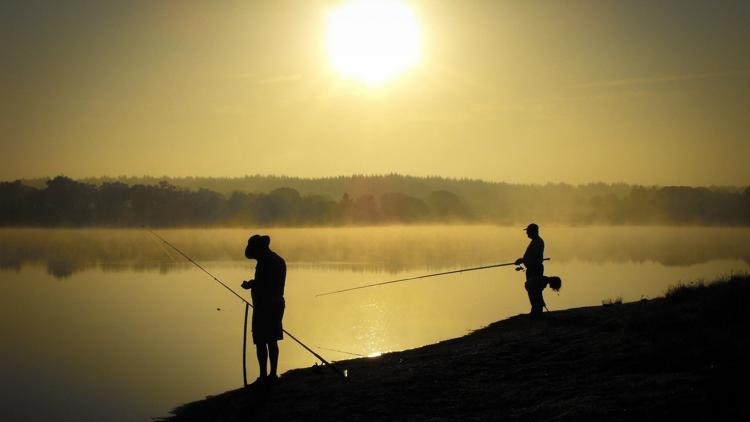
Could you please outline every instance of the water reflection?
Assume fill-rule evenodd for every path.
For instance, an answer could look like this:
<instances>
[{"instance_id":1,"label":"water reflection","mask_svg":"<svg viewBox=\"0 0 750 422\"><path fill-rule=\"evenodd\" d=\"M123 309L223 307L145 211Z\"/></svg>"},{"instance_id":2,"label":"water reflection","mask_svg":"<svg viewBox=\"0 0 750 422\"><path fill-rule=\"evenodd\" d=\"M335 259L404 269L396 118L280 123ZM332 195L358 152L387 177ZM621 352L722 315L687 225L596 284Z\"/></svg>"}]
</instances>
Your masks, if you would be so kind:
<instances>
[{"instance_id":1,"label":"water reflection","mask_svg":"<svg viewBox=\"0 0 750 422\"><path fill-rule=\"evenodd\" d=\"M0 350L1 385L7 393L0 403L17 420L59 420L62 413L72 420L143 420L164 414L175 405L241 386L241 334L244 306L199 270L164 250L148 232L133 230L0 230L0 262L2 266L0 331L10 339ZM167 230L159 232L234 288L251 274L253 264L242 257L248 234L259 230L273 236L273 247L289 259L284 327L332 361L406 349L454 337L511 315L529 311L522 277L509 267L447 276L317 298L316 293L437 271L512 260L522 253L528 241L520 227L439 226L323 229L223 230ZM565 279L561 294L546 292L545 299L551 310L601 304L604 299L621 297L625 302L660 295L671 284L703 278L709 279L733 271L747 271L750 254L750 229L625 227L549 228L541 227L551 261L547 270ZM315 364L309 353L289 340L281 342L280 371ZM249 379L258 376L250 356ZM66 283L51 282L65 277Z\"/></svg>"},{"instance_id":2,"label":"water reflection","mask_svg":"<svg viewBox=\"0 0 750 422\"><path fill-rule=\"evenodd\" d=\"M246 266L242 252L248 233L260 231L272 234L275 248L293 265L303 268L395 273L417 269L435 271L511 260L523 251L527 240L519 228L490 226L407 226L403 227L272 229L182 229L161 231L162 235L199 261L224 261ZM543 235L548 241L547 253L557 262L576 260L595 263L614 262L653 262L673 266L691 265L719 259L738 259L750 263L750 228L666 227L542 227ZM104 271L153 271L165 274L172 271L185 271L188 267L179 256L169 251L146 231L125 229L0 229L0 269L17 271L28 265L46 265L47 272L57 278L66 278L77 272L89 269L100 269Z\"/></svg>"}]
</instances>

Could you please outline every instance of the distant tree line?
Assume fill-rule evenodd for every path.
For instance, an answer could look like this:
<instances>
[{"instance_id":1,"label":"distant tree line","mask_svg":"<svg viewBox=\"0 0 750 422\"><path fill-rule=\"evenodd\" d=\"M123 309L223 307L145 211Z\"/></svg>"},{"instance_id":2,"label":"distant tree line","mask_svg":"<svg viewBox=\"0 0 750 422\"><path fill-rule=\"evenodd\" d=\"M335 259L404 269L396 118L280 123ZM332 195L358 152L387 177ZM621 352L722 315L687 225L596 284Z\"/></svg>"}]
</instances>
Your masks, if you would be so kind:
<instances>
[{"instance_id":1,"label":"distant tree line","mask_svg":"<svg viewBox=\"0 0 750 422\"><path fill-rule=\"evenodd\" d=\"M193 190L177 187L165 181L152 185L130 185L120 182L104 182L98 186L73 180L62 175L48 181L43 189L32 187L20 182L0 182L0 224L6 226L119 226L130 227L145 226L236 225L289 226L402 223L440 221L466 221L475 219L458 196L446 191L433 191L424 200L396 192L380 195L361 195L355 198L344 193L338 201L321 195L302 195L293 188L278 188L266 193L233 192L227 196L204 188Z\"/></svg>"},{"instance_id":2,"label":"distant tree line","mask_svg":"<svg viewBox=\"0 0 750 422\"><path fill-rule=\"evenodd\" d=\"M318 226L462 222L522 224L532 221L545 224L680 224L703 225L750 225L750 188L660 187L596 184L575 186L566 184L516 185L480 181L386 175L382 176L352 176L323 179L307 179L258 176L235 179L207 179L214 188L223 180L235 185L254 180L268 191L219 190L190 186L178 182L196 178L157 180L144 180L153 183L134 183L134 179L92 179L77 181L60 175L41 184L37 181L0 182L0 226L112 226L135 227L144 225L158 227L231 225L236 226ZM284 181L293 186L279 186Z\"/></svg>"}]
</instances>

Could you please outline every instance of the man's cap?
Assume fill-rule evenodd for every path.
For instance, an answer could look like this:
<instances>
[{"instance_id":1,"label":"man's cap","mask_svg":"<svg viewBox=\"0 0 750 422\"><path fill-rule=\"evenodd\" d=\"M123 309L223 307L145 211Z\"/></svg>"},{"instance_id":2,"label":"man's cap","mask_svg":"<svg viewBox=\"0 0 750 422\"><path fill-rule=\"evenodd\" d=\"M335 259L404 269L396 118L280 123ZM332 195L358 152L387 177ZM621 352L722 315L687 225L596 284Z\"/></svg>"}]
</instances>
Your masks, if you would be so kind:
<instances>
[{"instance_id":1,"label":"man's cap","mask_svg":"<svg viewBox=\"0 0 750 422\"><path fill-rule=\"evenodd\" d=\"M249 238L245 252L246 257L250 258L257 255L259 252L268 250L270 245L270 237L266 235L259 235L255 234Z\"/></svg>"},{"instance_id":2,"label":"man's cap","mask_svg":"<svg viewBox=\"0 0 750 422\"><path fill-rule=\"evenodd\" d=\"M251 236L248 240L248 245L259 248L268 248L270 245L270 237L266 235L256 235Z\"/></svg>"},{"instance_id":3,"label":"man's cap","mask_svg":"<svg viewBox=\"0 0 750 422\"><path fill-rule=\"evenodd\" d=\"M538 232L539 230L539 228L537 224L533 223L531 223L523 230L527 231L531 231Z\"/></svg>"}]
</instances>

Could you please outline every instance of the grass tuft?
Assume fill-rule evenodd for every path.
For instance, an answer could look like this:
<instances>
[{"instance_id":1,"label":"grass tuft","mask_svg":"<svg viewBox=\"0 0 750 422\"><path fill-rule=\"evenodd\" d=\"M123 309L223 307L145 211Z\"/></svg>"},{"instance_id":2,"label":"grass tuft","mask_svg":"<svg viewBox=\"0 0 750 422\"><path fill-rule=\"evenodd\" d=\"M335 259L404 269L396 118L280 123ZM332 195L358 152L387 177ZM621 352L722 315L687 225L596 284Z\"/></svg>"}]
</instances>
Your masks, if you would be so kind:
<instances>
[{"instance_id":1,"label":"grass tuft","mask_svg":"<svg viewBox=\"0 0 750 422\"><path fill-rule=\"evenodd\" d=\"M619 296L615 298L609 298L602 301L602 305L605 306L621 305L623 302L623 300L621 296Z\"/></svg>"}]
</instances>

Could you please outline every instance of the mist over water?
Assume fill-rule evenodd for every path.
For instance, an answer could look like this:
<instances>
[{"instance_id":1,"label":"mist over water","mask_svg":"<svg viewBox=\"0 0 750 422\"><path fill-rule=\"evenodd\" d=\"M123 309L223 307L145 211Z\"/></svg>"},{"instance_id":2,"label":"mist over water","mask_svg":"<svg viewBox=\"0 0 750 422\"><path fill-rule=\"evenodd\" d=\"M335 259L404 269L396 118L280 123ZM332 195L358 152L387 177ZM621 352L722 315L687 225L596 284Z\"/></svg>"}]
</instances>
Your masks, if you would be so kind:
<instances>
[{"instance_id":1,"label":"mist over water","mask_svg":"<svg viewBox=\"0 0 750 422\"><path fill-rule=\"evenodd\" d=\"M171 229L157 230L161 235L198 261L223 261L222 265L231 264L250 266L243 254L245 242L253 232L271 234L274 249L292 265L308 268L394 273L417 269L434 270L453 269L467 266L512 261L522 252L528 242L520 227L469 225L437 225L334 228L213 229ZM668 266L691 265L718 259L737 259L750 262L750 228L665 227L657 226L624 226L556 227L544 227L543 237L549 240L546 252L556 262L581 261L591 263L616 262L622 263L651 261ZM80 271L98 268L103 271L158 271L163 273L184 270L191 266L181 256L150 234L148 230L124 229L0 229L0 270L15 270L38 265L45 266L49 274L62 279Z\"/></svg>"},{"instance_id":2,"label":"mist over water","mask_svg":"<svg viewBox=\"0 0 750 422\"><path fill-rule=\"evenodd\" d=\"M2 301L0 327L6 340L0 353L3 390L2 404L13 420L140 420L162 415L178 404L241 386L242 303L144 230L110 229L6 229L0 231L0 297ZM476 226L395 226L370 228L260 229L177 229L158 232L244 296L239 282L251 278L255 263L242 256L248 235L258 232L272 236L271 247L286 259L289 266L284 327L331 360L350 358L329 348L364 355L410 348L461 335L492 322L530 310L521 275L508 267L413 281L318 298L318 293L425 273L512 261L521 255L528 241L520 227ZM546 244L546 274L562 276L563 288L559 295L545 290L545 298L551 310L600 305L603 300L621 297L626 301L658 296L674 283L750 270L750 229L650 227L541 227ZM288 339L281 342L280 371L311 365L315 359ZM248 359L249 379L257 377L254 360Z\"/></svg>"}]
</instances>

